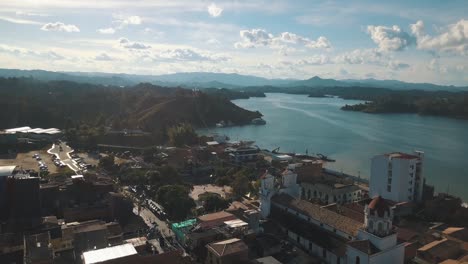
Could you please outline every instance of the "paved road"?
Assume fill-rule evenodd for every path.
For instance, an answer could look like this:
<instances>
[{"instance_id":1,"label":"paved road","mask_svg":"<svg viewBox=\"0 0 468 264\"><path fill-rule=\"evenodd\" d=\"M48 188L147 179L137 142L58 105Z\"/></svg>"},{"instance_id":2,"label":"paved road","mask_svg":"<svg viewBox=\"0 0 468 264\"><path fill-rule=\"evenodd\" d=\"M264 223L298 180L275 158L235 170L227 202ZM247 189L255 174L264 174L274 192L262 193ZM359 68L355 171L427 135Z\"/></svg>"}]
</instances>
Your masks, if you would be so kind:
<instances>
[{"instance_id":1,"label":"paved road","mask_svg":"<svg viewBox=\"0 0 468 264\"><path fill-rule=\"evenodd\" d=\"M76 173L77 173L81 170L80 169L77 165L71 158L69 155L69 153L73 152L73 149L63 142L59 143L61 144L53 144L51 150L50 148L47 152L50 154L54 154L58 156L62 162L63 162L71 169ZM60 150L60 145L62 148L62 150Z\"/></svg>"}]
</instances>

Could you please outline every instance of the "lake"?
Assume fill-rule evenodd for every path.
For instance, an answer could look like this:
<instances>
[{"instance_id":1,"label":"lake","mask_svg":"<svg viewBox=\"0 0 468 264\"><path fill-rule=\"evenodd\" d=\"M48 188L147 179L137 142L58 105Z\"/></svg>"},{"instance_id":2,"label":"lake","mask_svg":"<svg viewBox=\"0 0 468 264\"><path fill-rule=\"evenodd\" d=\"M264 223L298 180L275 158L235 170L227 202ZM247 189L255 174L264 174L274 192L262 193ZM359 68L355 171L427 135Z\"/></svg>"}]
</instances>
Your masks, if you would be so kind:
<instances>
[{"instance_id":1,"label":"lake","mask_svg":"<svg viewBox=\"0 0 468 264\"><path fill-rule=\"evenodd\" d=\"M263 114L267 124L262 126L245 126L203 129L198 132L203 134L214 133L225 134L233 140L254 140L260 148L270 150L279 147L282 152L305 153L307 149L309 154L322 153L337 161L326 165L329 168L365 178L369 177L371 158L375 155L394 151L409 152L416 150L421 150L425 152L424 172L427 184L434 185L437 191L450 193L462 197L464 201L468 201L468 165L468 139L468 121L441 117L421 116L414 114L370 114L339 110L342 105L362 102L353 100L345 100L338 98L310 98L304 95L277 94L273 93L264 98L256 98L233 100L235 104L249 110L258 110Z\"/></svg>"}]
</instances>

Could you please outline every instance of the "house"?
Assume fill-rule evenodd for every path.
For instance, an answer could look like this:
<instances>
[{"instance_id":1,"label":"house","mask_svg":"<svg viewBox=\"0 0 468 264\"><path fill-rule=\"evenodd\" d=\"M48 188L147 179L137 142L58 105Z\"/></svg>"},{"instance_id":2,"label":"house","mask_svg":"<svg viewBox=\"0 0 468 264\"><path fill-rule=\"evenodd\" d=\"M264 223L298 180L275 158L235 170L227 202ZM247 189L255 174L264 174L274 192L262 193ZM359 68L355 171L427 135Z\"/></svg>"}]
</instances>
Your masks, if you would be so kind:
<instances>
[{"instance_id":1,"label":"house","mask_svg":"<svg viewBox=\"0 0 468 264\"><path fill-rule=\"evenodd\" d=\"M198 222L198 226L203 229L207 229L223 225L225 223L224 222L237 219L233 214L223 211L219 211L221 212L218 212L207 214L200 216L197 218Z\"/></svg>"},{"instance_id":2,"label":"house","mask_svg":"<svg viewBox=\"0 0 468 264\"><path fill-rule=\"evenodd\" d=\"M231 161L238 163L243 162L256 161L259 153L259 149L257 148L252 147L248 146L241 146L243 147L236 148L232 150L229 154Z\"/></svg>"},{"instance_id":3,"label":"house","mask_svg":"<svg viewBox=\"0 0 468 264\"><path fill-rule=\"evenodd\" d=\"M427 263L439 263L446 260L451 259L455 259L459 258L462 252L460 247L460 243L445 238L443 239L434 241L430 243L425 245L417 250L417 258Z\"/></svg>"},{"instance_id":4,"label":"house","mask_svg":"<svg viewBox=\"0 0 468 264\"><path fill-rule=\"evenodd\" d=\"M225 240L211 243L206 246L208 250L208 253L205 264L229 264L248 262L248 246L241 240L237 238L233 238L231 239Z\"/></svg>"}]
</instances>

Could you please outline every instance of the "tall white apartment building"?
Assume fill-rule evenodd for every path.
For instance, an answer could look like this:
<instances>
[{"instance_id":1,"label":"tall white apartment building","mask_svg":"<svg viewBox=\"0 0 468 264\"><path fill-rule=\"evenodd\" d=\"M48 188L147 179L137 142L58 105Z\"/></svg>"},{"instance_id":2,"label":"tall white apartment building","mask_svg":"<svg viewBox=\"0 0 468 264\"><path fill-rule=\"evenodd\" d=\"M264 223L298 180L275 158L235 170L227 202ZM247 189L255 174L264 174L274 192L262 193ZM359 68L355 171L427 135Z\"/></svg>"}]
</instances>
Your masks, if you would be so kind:
<instances>
[{"instance_id":1,"label":"tall white apartment building","mask_svg":"<svg viewBox=\"0 0 468 264\"><path fill-rule=\"evenodd\" d=\"M416 151L412 154L409 154L397 152L388 154L378 155L372 158L370 184L370 197L380 196L386 199L398 202L405 202L407 201L420 202L422 199L424 179L422 166L423 166L424 153L420 151Z\"/></svg>"}]
</instances>

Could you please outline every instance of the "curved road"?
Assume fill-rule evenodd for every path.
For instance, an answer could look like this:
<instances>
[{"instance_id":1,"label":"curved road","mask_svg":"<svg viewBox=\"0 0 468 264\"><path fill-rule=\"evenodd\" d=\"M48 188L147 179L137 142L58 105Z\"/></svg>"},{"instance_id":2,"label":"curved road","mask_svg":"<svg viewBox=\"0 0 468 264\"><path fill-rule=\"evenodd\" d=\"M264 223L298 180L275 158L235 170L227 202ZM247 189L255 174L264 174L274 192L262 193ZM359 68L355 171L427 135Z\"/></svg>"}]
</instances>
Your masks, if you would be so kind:
<instances>
[{"instance_id":1,"label":"curved road","mask_svg":"<svg viewBox=\"0 0 468 264\"><path fill-rule=\"evenodd\" d=\"M51 150L50 148L47 152L50 154L54 154L58 156L60 160L76 173L77 173L81 170L80 169L77 165L71 158L69 154L74 150L62 141L60 144L53 144ZM60 145L62 148L62 150L60 150Z\"/></svg>"}]
</instances>

